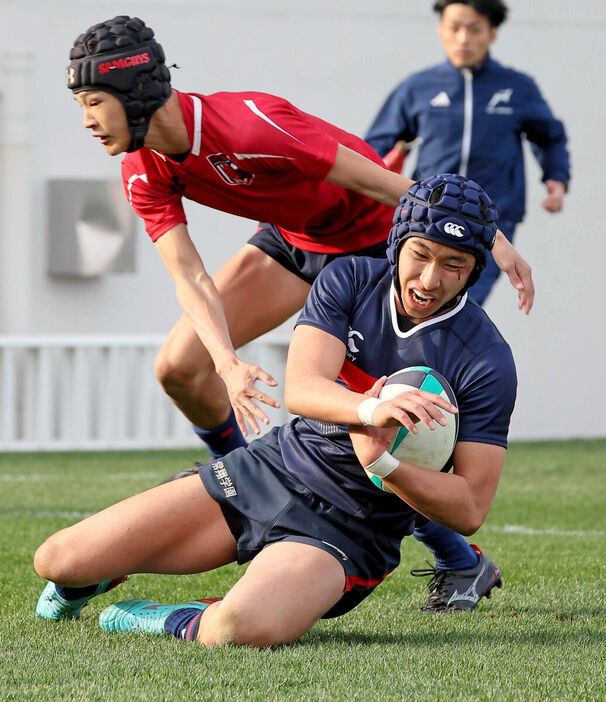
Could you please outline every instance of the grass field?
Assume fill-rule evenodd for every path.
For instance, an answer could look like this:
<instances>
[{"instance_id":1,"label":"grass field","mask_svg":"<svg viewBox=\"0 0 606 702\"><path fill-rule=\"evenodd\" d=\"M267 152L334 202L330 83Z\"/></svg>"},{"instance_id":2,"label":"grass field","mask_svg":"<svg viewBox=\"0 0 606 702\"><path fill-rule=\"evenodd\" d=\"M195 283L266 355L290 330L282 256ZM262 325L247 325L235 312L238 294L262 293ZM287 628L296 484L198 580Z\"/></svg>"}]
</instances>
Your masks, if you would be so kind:
<instances>
[{"instance_id":1,"label":"grass field","mask_svg":"<svg viewBox=\"0 0 606 702\"><path fill-rule=\"evenodd\" d=\"M114 501L152 485L201 457L190 452L0 455L1 510L0 515L0 700L15 700L593 700L606 700L605 670L606 556L605 492L606 440L512 444L502 482L487 523L473 539L502 567L505 586L471 613L452 615L429 615L418 612L425 596L423 581L407 574L411 568L424 566L425 550L411 538L404 541L402 566L364 603L343 618L321 622L296 644L265 651L231 648L211 651L167 637L110 634L99 629L96 616L109 602L143 596L168 603L223 594L244 570L236 566L199 576L138 576L87 606L80 621L53 623L34 619L34 606L44 583L32 570L32 554L47 535Z\"/></svg>"}]
</instances>

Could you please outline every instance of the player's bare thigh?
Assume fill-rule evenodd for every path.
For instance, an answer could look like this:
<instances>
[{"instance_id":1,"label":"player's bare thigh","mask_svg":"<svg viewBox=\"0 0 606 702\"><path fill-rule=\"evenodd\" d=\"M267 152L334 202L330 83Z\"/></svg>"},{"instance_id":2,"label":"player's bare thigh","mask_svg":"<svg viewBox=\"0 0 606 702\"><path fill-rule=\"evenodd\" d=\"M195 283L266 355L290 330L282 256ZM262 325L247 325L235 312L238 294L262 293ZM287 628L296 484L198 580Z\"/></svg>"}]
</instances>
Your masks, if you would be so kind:
<instances>
[{"instance_id":1,"label":"player's bare thigh","mask_svg":"<svg viewBox=\"0 0 606 702\"><path fill-rule=\"evenodd\" d=\"M222 299L233 344L238 347L275 328L296 312L301 309L310 290L309 284L288 270L260 249L250 244L245 244L243 248L223 265L213 278Z\"/></svg>"},{"instance_id":2,"label":"player's bare thigh","mask_svg":"<svg viewBox=\"0 0 606 702\"><path fill-rule=\"evenodd\" d=\"M261 647L293 641L308 631L323 614L339 601L343 594L345 586L345 574L341 564L335 557L323 550L311 545L284 541L267 546L252 561L245 574L229 591L222 602L212 606L202 618L198 638L203 645L210 646L231 643L257 646Z\"/></svg>"},{"instance_id":3,"label":"player's bare thigh","mask_svg":"<svg viewBox=\"0 0 606 702\"><path fill-rule=\"evenodd\" d=\"M310 289L310 285L289 271L257 247L245 243L245 246L222 266L213 278L221 297L233 345L236 349L278 326L301 308ZM183 369L190 368L192 373L210 361L208 355L196 334L188 317L184 314L172 329L162 348L161 354L177 363Z\"/></svg>"},{"instance_id":4,"label":"player's bare thigh","mask_svg":"<svg viewBox=\"0 0 606 702\"><path fill-rule=\"evenodd\" d=\"M86 519L51 536L38 550L35 557L35 568L40 575L63 585L82 586L139 572L168 573L199 573L236 560L236 542L216 501L211 498L198 476L194 475L179 480L163 484L122 501Z\"/></svg>"}]
</instances>

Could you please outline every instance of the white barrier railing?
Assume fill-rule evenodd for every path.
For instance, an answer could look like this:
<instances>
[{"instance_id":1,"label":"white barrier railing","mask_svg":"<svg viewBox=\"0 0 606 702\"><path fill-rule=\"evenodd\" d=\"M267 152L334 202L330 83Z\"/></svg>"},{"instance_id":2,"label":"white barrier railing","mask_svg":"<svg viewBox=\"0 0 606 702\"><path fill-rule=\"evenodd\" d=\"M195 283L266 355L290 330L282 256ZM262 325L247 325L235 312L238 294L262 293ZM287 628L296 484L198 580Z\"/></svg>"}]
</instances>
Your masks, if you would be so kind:
<instances>
[{"instance_id":1,"label":"white barrier railing","mask_svg":"<svg viewBox=\"0 0 606 702\"><path fill-rule=\"evenodd\" d=\"M200 445L189 424L164 393L153 375L153 360L163 338L155 336L121 336L111 337L89 336L0 336L0 451L177 448ZM281 400L287 345L287 340L257 340L238 353L245 360L259 364L277 379L281 386L272 394ZM277 410L267 409L273 424L285 422L289 415L284 409Z\"/></svg>"}]
</instances>

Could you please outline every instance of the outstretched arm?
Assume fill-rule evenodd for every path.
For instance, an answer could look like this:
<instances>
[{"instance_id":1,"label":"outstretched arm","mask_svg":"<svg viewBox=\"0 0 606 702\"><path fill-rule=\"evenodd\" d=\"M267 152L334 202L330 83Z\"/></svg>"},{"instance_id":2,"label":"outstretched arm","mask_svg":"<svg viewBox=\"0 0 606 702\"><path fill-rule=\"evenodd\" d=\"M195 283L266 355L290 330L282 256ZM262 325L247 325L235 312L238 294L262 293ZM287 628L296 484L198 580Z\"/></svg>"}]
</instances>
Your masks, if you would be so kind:
<instances>
[{"instance_id":1,"label":"outstretched arm","mask_svg":"<svg viewBox=\"0 0 606 702\"><path fill-rule=\"evenodd\" d=\"M527 315L532 308L535 294L534 285L532 277L531 267L507 239L499 229L492 251L494 259L500 269L508 275L511 285L518 291L518 309L522 310Z\"/></svg>"},{"instance_id":2,"label":"outstretched arm","mask_svg":"<svg viewBox=\"0 0 606 702\"><path fill-rule=\"evenodd\" d=\"M184 224L179 224L162 235L156 242L156 247L175 283L177 298L183 310L189 317L198 336L210 354L218 374L225 383L238 424L244 435L247 434L246 422L259 434L258 419L268 424L270 420L255 401L278 407L279 403L258 389L254 384L260 380L271 386L277 385L274 378L257 366L244 362L236 356L230 337L221 299L213 282L202 262Z\"/></svg>"},{"instance_id":3,"label":"outstretched arm","mask_svg":"<svg viewBox=\"0 0 606 702\"><path fill-rule=\"evenodd\" d=\"M341 144L337 148L337 154L334 165L326 177L327 181L358 192L380 202L395 208L399 204L400 198L414 182L407 178L389 170L370 160L358 153Z\"/></svg>"}]
</instances>

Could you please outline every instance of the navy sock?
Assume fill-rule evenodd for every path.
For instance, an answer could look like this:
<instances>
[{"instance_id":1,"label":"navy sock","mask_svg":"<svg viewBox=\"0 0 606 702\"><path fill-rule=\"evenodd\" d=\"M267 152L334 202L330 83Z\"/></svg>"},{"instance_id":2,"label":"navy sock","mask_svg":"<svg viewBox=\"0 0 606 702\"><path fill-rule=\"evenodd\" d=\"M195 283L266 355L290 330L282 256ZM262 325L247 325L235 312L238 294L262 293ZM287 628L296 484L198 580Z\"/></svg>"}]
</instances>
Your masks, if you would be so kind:
<instances>
[{"instance_id":1,"label":"navy sock","mask_svg":"<svg viewBox=\"0 0 606 702\"><path fill-rule=\"evenodd\" d=\"M192 607L176 610L169 615L164 624L164 628L167 633L179 639L191 641L196 640L200 622L204 610Z\"/></svg>"},{"instance_id":2,"label":"navy sock","mask_svg":"<svg viewBox=\"0 0 606 702\"><path fill-rule=\"evenodd\" d=\"M479 556L460 534L434 522L429 521L421 526L415 528L414 534L415 538L427 546L435 557L436 568L442 570L462 570L475 567L479 561Z\"/></svg>"},{"instance_id":3,"label":"navy sock","mask_svg":"<svg viewBox=\"0 0 606 702\"><path fill-rule=\"evenodd\" d=\"M194 431L199 438L206 443L209 451L213 459L222 457L234 449L241 447L246 447L247 443L237 424L233 410L232 410L227 420L222 424L216 427L209 429L202 429L192 424Z\"/></svg>"},{"instance_id":4,"label":"navy sock","mask_svg":"<svg viewBox=\"0 0 606 702\"><path fill-rule=\"evenodd\" d=\"M73 601L85 597L92 596L98 588L98 584L96 584L79 588L70 587L66 587L55 584L56 592L64 599L68 601Z\"/></svg>"}]
</instances>

